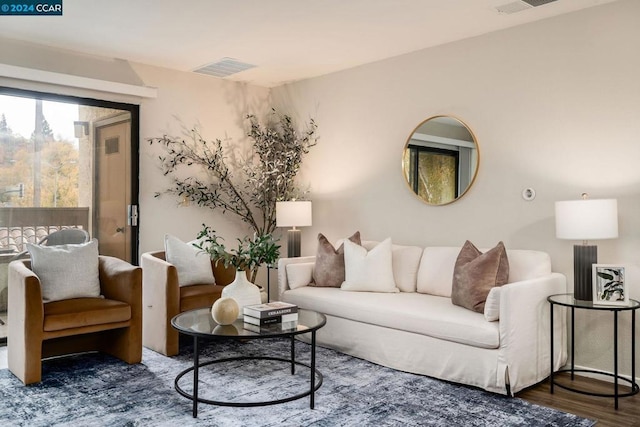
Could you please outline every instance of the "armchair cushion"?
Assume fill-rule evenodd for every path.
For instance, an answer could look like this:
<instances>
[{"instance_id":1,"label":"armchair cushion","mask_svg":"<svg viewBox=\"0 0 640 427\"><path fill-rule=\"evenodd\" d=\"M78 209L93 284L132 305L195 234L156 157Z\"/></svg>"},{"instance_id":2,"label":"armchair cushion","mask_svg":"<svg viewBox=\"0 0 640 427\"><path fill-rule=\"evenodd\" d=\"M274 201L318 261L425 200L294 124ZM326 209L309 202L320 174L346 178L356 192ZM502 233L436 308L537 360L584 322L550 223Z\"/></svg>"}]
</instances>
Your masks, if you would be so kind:
<instances>
[{"instance_id":1,"label":"armchair cushion","mask_svg":"<svg viewBox=\"0 0 640 427\"><path fill-rule=\"evenodd\" d=\"M176 237L166 234L165 237L165 245L166 261L176 267L178 278L178 284L180 287L200 284L214 284L215 280L209 256L199 249L188 243L182 241Z\"/></svg>"},{"instance_id":2,"label":"armchair cushion","mask_svg":"<svg viewBox=\"0 0 640 427\"><path fill-rule=\"evenodd\" d=\"M219 298L224 287L216 285L191 285L193 286L181 287L180 290L180 312L188 311L188 310L210 306Z\"/></svg>"},{"instance_id":3,"label":"armchair cushion","mask_svg":"<svg viewBox=\"0 0 640 427\"><path fill-rule=\"evenodd\" d=\"M43 330L47 332L89 326L121 322L125 322L131 319L131 305L120 301L98 298L77 298L68 300L50 302L44 304L44 321Z\"/></svg>"},{"instance_id":4,"label":"armchair cushion","mask_svg":"<svg viewBox=\"0 0 640 427\"><path fill-rule=\"evenodd\" d=\"M100 291L98 249L98 243L96 239L84 244L70 244L51 246L43 246L27 243L27 247L31 257L31 266L34 273L40 278L42 289L42 300L46 302L87 297L100 297Z\"/></svg>"}]
</instances>

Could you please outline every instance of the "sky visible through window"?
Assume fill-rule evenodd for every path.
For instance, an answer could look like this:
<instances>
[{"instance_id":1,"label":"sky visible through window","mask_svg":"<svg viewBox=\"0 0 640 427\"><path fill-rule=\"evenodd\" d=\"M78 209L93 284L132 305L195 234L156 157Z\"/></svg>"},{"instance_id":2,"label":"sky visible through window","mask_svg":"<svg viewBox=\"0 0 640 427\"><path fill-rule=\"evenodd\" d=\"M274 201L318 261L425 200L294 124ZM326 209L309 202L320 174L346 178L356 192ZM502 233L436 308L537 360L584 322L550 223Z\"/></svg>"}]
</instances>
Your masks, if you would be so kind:
<instances>
[{"instance_id":1,"label":"sky visible through window","mask_svg":"<svg viewBox=\"0 0 640 427\"><path fill-rule=\"evenodd\" d=\"M31 98L18 97L14 96L0 95L0 117L4 114L7 124L14 133L29 138L33 132L35 124L35 100ZM75 140L73 122L78 120L78 104L47 101L43 102L43 114L53 132L56 139L73 141Z\"/></svg>"}]
</instances>

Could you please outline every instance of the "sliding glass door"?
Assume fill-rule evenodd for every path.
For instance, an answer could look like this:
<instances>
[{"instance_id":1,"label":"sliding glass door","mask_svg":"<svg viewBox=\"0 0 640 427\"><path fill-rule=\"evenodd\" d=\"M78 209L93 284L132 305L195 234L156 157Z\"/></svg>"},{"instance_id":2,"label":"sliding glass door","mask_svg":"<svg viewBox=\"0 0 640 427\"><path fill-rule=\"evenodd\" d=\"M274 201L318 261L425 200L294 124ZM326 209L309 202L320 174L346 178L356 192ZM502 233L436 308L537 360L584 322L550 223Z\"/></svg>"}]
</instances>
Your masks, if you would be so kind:
<instances>
[{"instance_id":1,"label":"sliding glass door","mask_svg":"<svg viewBox=\"0 0 640 427\"><path fill-rule=\"evenodd\" d=\"M132 105L0 88L0 340L3 335L2 324L5 320L7 296L7 264L25 249L27 242L36 243L52 232L63 228L76 227L87 230L93 238L98 239L100 253L117 257L136 263L137 257L137 222L138 106Z\"/></svg>"}]
</instances>

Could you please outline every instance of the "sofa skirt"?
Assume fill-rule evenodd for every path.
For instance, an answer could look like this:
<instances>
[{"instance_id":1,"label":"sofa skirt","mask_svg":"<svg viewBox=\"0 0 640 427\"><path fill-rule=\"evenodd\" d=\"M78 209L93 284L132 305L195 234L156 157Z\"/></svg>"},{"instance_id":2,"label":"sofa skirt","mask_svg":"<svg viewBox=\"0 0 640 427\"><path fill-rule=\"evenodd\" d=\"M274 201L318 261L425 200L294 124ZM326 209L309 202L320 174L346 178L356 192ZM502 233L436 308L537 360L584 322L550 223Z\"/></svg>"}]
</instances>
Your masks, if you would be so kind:
<instances>
[{"instance_id":1,"label":"sofa skirt","mask_svg":"<svg viewBox=\"0 0 640 427\"><path fill-rule=\"evenodd\" d=\"M499 361L499 350L475 347L418 334L355 321L339 317L326 315L327 321L326 325L316 332L316 344L384 366L403 371L482 388L488 391L505 395L509 394L508 385L508 367ZM306 334L297 336L303 341L310 342L310 336ZM319 360L318 365L320 369L323 361Z\"/></svg>"}]
</instances>

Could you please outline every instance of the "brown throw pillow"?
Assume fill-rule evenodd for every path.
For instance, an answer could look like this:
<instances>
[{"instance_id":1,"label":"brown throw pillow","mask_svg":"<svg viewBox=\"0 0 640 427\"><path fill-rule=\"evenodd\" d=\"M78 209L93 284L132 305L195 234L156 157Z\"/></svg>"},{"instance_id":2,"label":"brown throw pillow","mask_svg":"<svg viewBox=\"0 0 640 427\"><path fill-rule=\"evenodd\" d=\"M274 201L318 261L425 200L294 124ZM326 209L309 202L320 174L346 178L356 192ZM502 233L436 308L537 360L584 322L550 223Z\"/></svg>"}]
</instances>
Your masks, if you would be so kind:
<instances>
[{"instance_id":1,"label":"brown throw pillow","mask_svg":"<svg viewBox=\"0 0 640 427\"><path fill-rule=\"evenodd\" d=\"M345 273L344 250L342 243L337 250L334 247L322 233L318 233L318 244L315 265L313 273L313 282L308 286L325 287L334 287L339 288L345 279ZM348 239L361 246L361 240L359 230Z\"/></svg>"},{"instance_id":2,"label":"brown throw pillow","mask_svg":"<svg viewBox=\"0 0 640 427\"><path fill-rule=\"evenodd\" d=\"M491 288L504 285L508 282L509 270L509 265L505 248L503 242L499 242L497 246L483 254L470 242L466 241L461 250L456 261L452 286L452 303L480 313L484 313L484 305Z\"/></svg>"}]
</instances>

